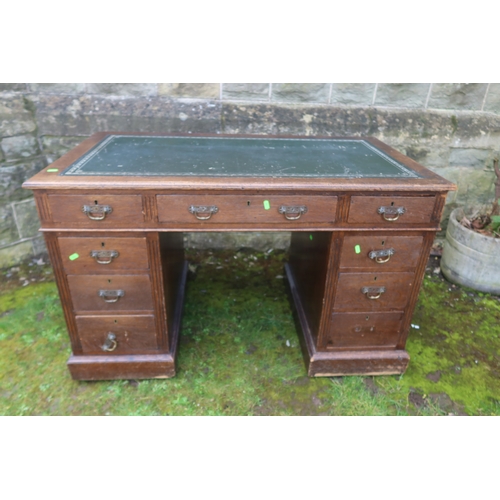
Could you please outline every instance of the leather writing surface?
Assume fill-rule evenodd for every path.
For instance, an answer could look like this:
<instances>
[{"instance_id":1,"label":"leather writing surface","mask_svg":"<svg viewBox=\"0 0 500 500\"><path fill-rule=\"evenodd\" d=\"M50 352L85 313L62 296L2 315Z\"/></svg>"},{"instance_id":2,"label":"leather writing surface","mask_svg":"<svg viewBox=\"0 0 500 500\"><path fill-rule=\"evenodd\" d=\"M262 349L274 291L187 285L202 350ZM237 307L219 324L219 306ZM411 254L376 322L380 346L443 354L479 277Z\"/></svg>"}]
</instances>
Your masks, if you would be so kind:
<instances>
[{"instance_id":1,"label":"leather writing surface","mask_svg":"<svg viewBox=\"0 0 500 500\"><path fill-rule=\"evenodd\" d=\"M418 174L363 139L318 139L198 137L180 137L109 135L87 153L67 168L61 175L103 176L179 176L214 177L244 177L381 178L419 178Z\"/></svg>"}]
</instances>

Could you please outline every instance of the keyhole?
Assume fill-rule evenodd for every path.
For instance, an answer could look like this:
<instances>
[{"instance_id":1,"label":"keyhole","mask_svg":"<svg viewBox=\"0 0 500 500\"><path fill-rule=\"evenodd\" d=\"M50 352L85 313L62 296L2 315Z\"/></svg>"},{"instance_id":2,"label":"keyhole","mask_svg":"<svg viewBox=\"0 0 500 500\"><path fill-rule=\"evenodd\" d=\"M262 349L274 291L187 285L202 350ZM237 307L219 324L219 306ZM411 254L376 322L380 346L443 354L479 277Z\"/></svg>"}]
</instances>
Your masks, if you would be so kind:
<instances>
[{"instance_id":1,"label":"keyhole","mask_svg":"<svg viewBox=\"0 0 500 500\"><path fill-rule=\"evenodd\" d=\"M250 206L250 201L247 201L247 206Z\"/></svg>"},{"instance_id":2,"label":"keyhole","mask_svg":"<svg viewBox=\"0 0 500 500\"><path fill-rule=\"evenodd\" d=\"M105 246L105 242L101 242L101 247L104 247Z\"/></svg>"},{"instance_id":3,"label":"keyhole","mask_svg":"<svg viewBox=\"0 0 500 500\"><path fill-rule=\"evenodd\" d=\"M391 206L394 206L394 202L391 202Z\"/></svg>"},{"instance_id":4,"label":"keyhole","mask_svg":"<svg viewBox=\"0 0 500 500\"><path fill-rule=\"evenodd\" d=\"M111 283L111 279L108 279L108 283Z\"/></svg>"},{"instance_id":5,"label":"keyhole","mask_svg":"<svg viewBox=\"0 0 500 500\"><path fill-rule=\"evenodd\" d=\"M98 205L98 201L96 200L94 200L94 204L97 205Z\"/></svg>"},{"instance_id":6,"label":"keyhole","mask_svg":"<svg viewBox=\"0 0 500 500\"><path fill-rule=\"evenodd\" d=\"M377 279L377 277L374 277L374 281L378 280Z\"/></svg>"}]
</instances>

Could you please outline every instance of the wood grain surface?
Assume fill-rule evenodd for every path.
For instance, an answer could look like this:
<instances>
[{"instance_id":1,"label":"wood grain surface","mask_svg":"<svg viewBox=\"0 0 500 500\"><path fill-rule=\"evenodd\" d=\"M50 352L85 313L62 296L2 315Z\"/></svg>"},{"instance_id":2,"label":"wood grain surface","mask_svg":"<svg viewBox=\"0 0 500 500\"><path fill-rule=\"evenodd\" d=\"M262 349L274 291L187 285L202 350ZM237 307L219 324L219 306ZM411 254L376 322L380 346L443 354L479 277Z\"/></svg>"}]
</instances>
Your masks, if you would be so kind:
<instances>
[{"instance_id":1,"label":"wood grain surface","mask_svg":"<svg viewBox=\"0 0 500 500\"><path fill-rule=\"evenodd\" d=\"M149 267L147 250L145 237L114 238L104 235L100 237L59 237L59 244L64 271L68 274L104 274L116 271L120 272L131 270L147 271ZM91 257L92 251L114 251L118 252L118 256L112 259L104 257ZM110 261L109 264L99 264L98 259L102 262Z\"/></svg>"},{"instance_id":2,"label":"wood grain surface","mask_svg":"<svg viewBox=\"0 0 500 500\"><path fill-rule=\"evenodd\" d=\"M103 355L110 355L114 356L126 354L150 354L159 352L156 337L155 319L153 315L115 315L113 316L75 316L79 336L84 354ZM101 349L110 333L116 336L116 346L112 352Z\"/></svg>"},{"instance_id":3,"label":"wood grain surface","mask_svg":"<svg viewBox=\"0 0 500 500\"><path fill-rule=\"evenodd\" d=\"M117 311L154 311L154 304L151 287L151 283L149 275L71 275L67 277L73 302L73 307L76 312L88 311L104 311L108 312ZM110 292L121 290L124 292L124 296L120 297L116 302L107 302L98 294L102 290Z\"/></svg>"},{"instance_id":4,"label":"wood grain surface","mask_svg":"<svg viewBox=\"0 0 500 500\"><path fill-rule=\"evenodd\" d=\"M418 174L419 178L378 178L206 177L83 175L59 175L108 135L149 135L135 132L102 132L94 135L24 183L23 187L35 190L36 204L56 278L73 351L68 366L73 378L80 380L169 377L175 375L175 363L187 269L183 249L183 231L292 231L289 265L286 270L302 335L301 346L309 376L368 375L403 373L410 359L404 348L430 249L441 218L447 191L456 189L455 185L374 138L362 138ZM113 208L102 220L91 220L81 209L85 206L107 205ZM119 255L108 264L99 264L90 255L93 250L117 250ZM206 220L200 220L188 210L192 206L216 206L218 211ZM282 207L308 207L297 220L288 220L278 209ZM379 207L405 207L397 220L384 220ZM111 304L98 295L100 290L123 291L124 295ZM390 248L394 251L387 262L378 263L368 254ZM110 354L101 349L110 332L116 336L117 346ZM385 287L379 298L369 300L362 287ZM190 134L190 137L216 137L209 134ZM308 138L293 136L267 136L283 138ZM177 137L184 134L154 134ZM249 134L231 137L254 138Z\"/></svg>"}]
</instances>

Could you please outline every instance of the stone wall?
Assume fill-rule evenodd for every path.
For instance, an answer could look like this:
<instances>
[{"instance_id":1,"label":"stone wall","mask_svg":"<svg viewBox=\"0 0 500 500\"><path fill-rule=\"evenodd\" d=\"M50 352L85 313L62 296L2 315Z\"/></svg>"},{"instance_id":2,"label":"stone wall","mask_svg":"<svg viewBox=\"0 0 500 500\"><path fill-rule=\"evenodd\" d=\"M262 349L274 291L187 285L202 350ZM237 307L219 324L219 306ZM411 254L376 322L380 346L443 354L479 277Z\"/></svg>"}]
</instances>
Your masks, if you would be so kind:
<instances>
[{"instance_id":1,"label":"stone wall","mask_svg":"<svg viewBox=\"0 0 500 500\"><path fill-rule=\"evenodd\" d=\"M21 189L22 182L93 133L99 131L192 132L353 136L368 135L376 137L459 185L458 192L448 195L443 227L452 208L459 205L481 206L492 202L494 192L492 164L500 149L500 84L406 84L384 83L375 84L281 83L157 83L119 84L76 83L66 84L28 83L0 84L0 268L44 251L43 241L37 233L38 221L31 193ZM212 234L211 244L224 245L224 238ZM190 245L204 244L202 239L191 238ZM230 244L237 245L233 237Z\"/></svg>"}]
</instances>

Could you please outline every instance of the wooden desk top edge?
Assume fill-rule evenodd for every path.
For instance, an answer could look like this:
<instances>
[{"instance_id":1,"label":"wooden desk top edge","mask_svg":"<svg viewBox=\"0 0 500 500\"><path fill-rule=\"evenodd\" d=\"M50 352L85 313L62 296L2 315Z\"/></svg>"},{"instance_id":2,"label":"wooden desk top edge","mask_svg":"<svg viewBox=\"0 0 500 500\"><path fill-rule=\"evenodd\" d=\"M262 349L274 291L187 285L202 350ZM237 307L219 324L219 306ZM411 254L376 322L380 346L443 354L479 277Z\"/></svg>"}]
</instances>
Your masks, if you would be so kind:
<instances>
[{"instance_id":1,"label":"wooden desk top edge","mask_svg":"<svg viewBox=\"0 0 500 500\"><path fill-rule=\"evenodd\" d=\"M456 185L438 175L374 137L352 137L275 135L156 133L108 131L94 134L50 165L45 168L23 184L23 188L33 190L68 190L72 189L105 191L110 190L137 190L174 191L183 190L196 191L200 190L243 191L301 190L306 191L423 191L444 192L457 190ZM87 152L108 135L131 135L175 137L201 137L297 139L323 139L364 140L370 143L404 165L418 173L423 177L410 179L392 178L365 178L361 179L343 178L309 178L207 177L201 178L191 177L159 176L154 178L142 176L98 176L72 177L58 175Z\"/></svg>"}]
</instances>

